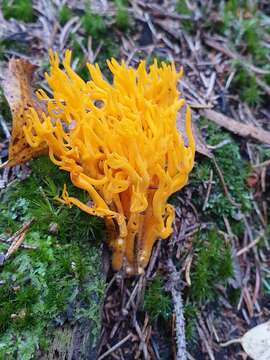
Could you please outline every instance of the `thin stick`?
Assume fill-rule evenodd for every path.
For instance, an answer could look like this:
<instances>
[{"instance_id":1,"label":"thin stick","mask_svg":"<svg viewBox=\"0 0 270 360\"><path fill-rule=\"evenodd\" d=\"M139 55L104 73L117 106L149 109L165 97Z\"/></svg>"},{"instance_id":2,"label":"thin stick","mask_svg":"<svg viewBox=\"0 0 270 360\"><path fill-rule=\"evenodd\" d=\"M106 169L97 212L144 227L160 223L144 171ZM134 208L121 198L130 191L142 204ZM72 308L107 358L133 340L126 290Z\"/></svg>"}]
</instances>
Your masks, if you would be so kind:
<instances>
[{"instance_id":1,"label":"thin stick","mask_svg":"<svg viewBox=\"0 0 270 360\"><path fill-rule=\"evenodd\" d=\"M37 246L24 244L22 244L19 246L25 249L34 250L38 249L37 248ZM10 244L10 240L9 239L5 239L1 237L0 238L0 242L7 244L11 245Z\"/></svg>"},{"instance_id":2,"label":"thin stick","mask_svg":"<svg viewBox=\"0 0 270 360\"><path fill-rule=\"evenodd\" d=\"M228 341L224 343L220 343L218 344L222 347L226 347L232 344L239 343L243 342L242 341L242 339L240 338L236 339L233 339Z\"/></svg>"},{"instance_id":3,"label":"thin stick","mask_svg":"<svg viewBox=\"0 0 270 360\"><path fill-rule=\"evenodd\" d=\"M261 234L249 244L245 247L238 251L236 255L239 256L240 256L248 251L258 243L259 243L259 242L264 234Z\"/></svg>"},{"instance_id":4,"label":"thin stick","mask_svg":"<svg viewBox=\"0 0 270 360\"><path fill-rule=\"evenodd\" d=\"M231 132L235 133L237 135L244 137L250 137L259 141L266 144L270 144L270 132L260 127L255 126L250 124L245 124L223 114L215 111L211 109L205 109L201 111L206 117L209 120L226 129Z\"/></svg>"},{"instance_id":5,"label":"thin stick","mask_svg":"<svg viewBox=\"0 0 270 360\"><path fill-rule=\"evenodd\" d=\"M112 347L107 351L101 355L98 359L98 360L102 360L103 359L109 355L121 346L128 340L132 337L132 335L130 332L128 335Z\"/></svg>"},{"instance_id":6,"label":"thin stick","mask_svg":"<svg viewBox=\"0 0 270 360\"><path fill-rule=\"evenodd\" d=\"M263 162L252 166L254 167L252 168L267 167L269 164L270 166L270 160L267 160Z\"/></svg>"},{"instance_id":7,"label":"thin stick","mask_svg":"<svg viewBox=\"0 0 270 360\"><path fill-rule=\"evenodd\" d=\"M185 321L183 311L183 303L180 289L178 289L178 283L180 278L180 274L177 271L173 263L172 259L168 259L167 264L168 278L168 282L166 288L171 292L175 314L175 319L176 324L175 325L177 352L176 356L176 360L187 360L186 344L185 331Z\"/></svg>"},{"instance_id":8,"label":"thin stick","mask_svg":"<svg viewBox=\"0 0 270 360\"><path fill-rule=\"evenodd\" d=\"M5 255L5 260L7 260L21 245L24 240L26 234L25 232L23 233L17 237L17 239L13 241L8 250L6 254Z\"/></svg>"},{"instance_id":9,"label":"thin stick","mask_svg":"<svg viewBox=\"0 0 270 360\"><path fill-rule=\"evenodd\" d=\"M177 352L176 359L179 360L185 360L187 359L186 350L185 327L185 322L183 312L183 303L180 290L176 291L174 287L173 287L171 291L174 307L176 319L176 336Z\"/></svg>"},{"instance_id":10,"label":"thin stick","mask_svg":"<svg viewBox=\"0 0 270 360\"><path fill-rule=\"evenodd\" d=\"M30 219L30 220L23 224L21 228L14 233L14 235L13 235L8 239L6 240L10 243L11 243L18 237L28 229L32 223L33 223L34 219Z\"/></svg>"},{"instance_id":11,"label":"thin stick","mask_svg":"<svg viewBox=\"0 0 270 360\"><path fill-rule=\"evenodd\" d=\"M227 197L229 201L233 206L238 207L241 205L237 203L236 203L234 199L232 197L228 189L225 181L224 178L223 174L214 156L212 159L212 161L213 161L219 176L224 192Z\"/></svg>"},{"instance_id":12,"label":"thin stick","mask_svg":"<svg viewBox=\"0 0 270 360\"><path fill-rule=\"evenodd\" d=\"M1 169L7 166L8 164L8 160L4 162L5 163L0 164L0 169Z\"/></svg>"},{"instance_id":13,"label":"thin stick","mask_svg":"<svg viewBox=\"0 0 270 360\"><path fill-rule=\"evenodd\" d=\"M205 211L205 210L207 206L211 190L212 186L213 176L213 170L211 170L210 174L210 178L209 178L207 191L205 199L202 210Z\"/></svg>"},{"instance_id":14,"label":"thin stick","mask_svg":"<svg viewBox=\"0 0 270 360\"><path fill-rule=\"evenodd\" d=\"M205 346L209 356L210 360L215 360L215 358L212 350L204 333L202 329L201 329L199 324L197 322L197 328L199 335Z\"/></svg>"}]
</instances>

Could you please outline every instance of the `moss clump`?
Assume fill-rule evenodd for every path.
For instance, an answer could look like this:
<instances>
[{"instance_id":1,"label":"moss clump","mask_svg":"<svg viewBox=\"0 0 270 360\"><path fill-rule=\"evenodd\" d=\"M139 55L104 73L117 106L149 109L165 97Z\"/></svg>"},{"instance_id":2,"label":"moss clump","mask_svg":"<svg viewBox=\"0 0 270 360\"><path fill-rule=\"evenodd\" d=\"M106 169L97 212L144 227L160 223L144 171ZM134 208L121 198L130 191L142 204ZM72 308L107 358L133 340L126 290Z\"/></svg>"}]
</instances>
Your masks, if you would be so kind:
<instances>
[{"instance_id":1,"label":"moss clump","mask_svg":"<svg viewBox=\"0 0 270 360\"><path fill-rule=\"evenodd\" d=\"M219 32L227 38L229 43L229 47L247 58L249 62L267 71L270 71L269 64L270 49L264 45L264 41L266 28L264 24L264 15L260 8L260 4L257 2L231 0L224 2L220 2L218 6L220 16L216 22L208 22L208 27L215 32ZM245 65L238 61L235 61L236 69L236 75L232 84L234 88L234 92L239 94L242 101L246 102L251 106L260 105L267 98L262 96L263 91L257 84L254 74ZM263 76L264 80L269 84L270 73Z\"/></svg>"},{"instance_id":2,"label":"moss clump","mask_svg":"<svg viewBox=\"0 0 270 360\"><path fill-rule=\"evenodd\" d=\"M202 118L200 122L201 127L205 133L206 141L209 145L216 145L225 140L229 141L228 143L214 151L217 162L224 176L225 181L229 191L234 200L240 207L242 212L249 212L251 208L251 202L248 188L246 186L245 180L249 172L249 167L245 163L241 157L239 146L232 136L225 132L221 132L219 128L215 125ZM209 199L205 211L206 218L215 221L219 227L223 227L223 216L228 217L232 223L237 220L237 216L239 209L231 203L225 194L219 177L212 161L204 158L196 165L190 177L190 183L195 187L194 202L201 208L203 205L204 198L198 190L202 182L207 182L209 179L211 168L214 173L212 187Z\"/></svg>"},{"instance_id":3,"label":"moss clump","mask_svg":"<svg viewBox=\"0 0 270 360\"><path fill-rule=\"evenodd\" d=\"M85 40L76 34L70 34L70 47L72 50L72 58L73 58L76 65L75 69L76 73L86 81L89 80L89 73L86 66L87 60L84 53L83 54L82 46L87 46L87 41L86 37Z\"/></svg>"},{"instance_id":4,"label":"moss clump","mask_svg":"<svg viewBox=\"0 0 270 360\"><path fill-rule=\"evenodd\" d=\"M104 37L94 38L93 41L93 49L96 49L99 44L102 38L102 47L95 60L99 65L103 74L109 79L111 79L111 74L107 67L106 60L113 57L117 59L120 53L120 49L117 43L116 39L114 39L114 35L112 32L111 38ZM76 66L75 70L85 81L89 80L89 73L86 64L88 60L82 50L82 46L87 47L87 38L82 38L75 34L71 34L70 48L72 48L72 53L73 57L76 62Z\"/></svg>"},{"instance_id":5,"label":"moss clump","mask_svg":"<svg viewBox=\"0 0 270 360\"><path fill-rule=\"evenodd\" d=\"M162 65L162 63L169 64L171 64L171 62L166 56L166 54L162 55L158 54L155 54L154 52L149 56L147 57L146 62L147 66L151 66L154 61L157 61L158 66L161 67Z\"/></svg>"},{"instance_id":6,"label":"moss clump","mask_svg":"<svg viewBox=\"0 0 270 360\"><path fill-rule=\"evenodd\" d=\"M0 232L7 236L14 232L27 219L34 217L36 220L27 233L25 243L37 246L35 250L19 249L3 266L0 273L0 279L2 284L0 290L0 358L13 359L15 355L19 358L28 360L35 356L37 351L46 350L55 329L64 323L70 322L74 325L83 321L91 322L92 337L96 337L100 327L100 309L105 289L105 282L101 275L100 251L97 246L97 241L103 238L103 224L99 219L91 217L75 208L69 208L58 203L54 199L59 193L64 183L83 200L85 194L72 186L65 173L60 171L51 163L47 157L43 157L31 162L32 174L25 180L10 187L8 191L2 192L0 208ZM6 244L0 244L0 252L6 250Z\"/></svg>"},{"instance_id":7,"label":"moss clump","mask_svg":"<svg viewBox=\"0 0 270 360\"><path fill-rule=\"evenodd\" d=\"M104 76L110 81L112 80L112 75L108 68L107 63L106 65L106 60L112 58L118 59L120 54L120 48L117 44L117 41L112 38L111 39L105 38L103 42L103 46L96 59L96 61L99 65Z\"/></svg>"},{"instance_id":8,"label":"moss clump","mask_svg":"<svg viewBox=\"0 0 270 360\"><path fill-rule=\"evenodd\" d=\"M195 22L192 18L192 11L191 11L187 5L187 2L184 0L178 0L176 4L176 11L181 15L189 15L191 18L190 20L184 20L186 19L181 20L181 25L185 31L186 30L189 33L193 33L195 29Z\"/></svg>"},{"instance_id":9,"label":"moss clump","mask_svg":"<svg viewBox=\"0 0 270 360\"><path fill-rule=\"evenodd\" d=\"M59 11L58 16L59 22L61 26L63 26L72 18L73 14L72 10L66 5L63 5Z\"/></svg>"},{"instance_id":10,"label":"moss clump","mask_svg":"<svg viewBox=\"0 0 270 360\"><path fill-rule=\"evenodd\" d=\"M97 14L94 14L89 8L85 13L82 18L82 24L85 31L87 35L91 35L94 39L98 39L103 36L107 28L103 17Z\"/></svg>"},{"instance_id":11,"label":"moss clump","mask_svg":"<svg viewBox=\"0 0 270 360\"><path fill-rule=\"evenodd\" d=\"M71 241L75 238L80 239L90 239L95 240L96 237L103 238L103 223L99 218L90 216L75 207L69 208L59 203L55 198L60 195L64 185L66 182L69 192L82 201L87 202L87 197L86 193L76 188L72 185L66 172L60 170L50 161L48 157L43 156L31 163L32 174L24 181L19 183L10 191L4 194L6 204L4 209L2 209L0 220L0 226L8 225L13 232L16 229L18 221L22 222L32 217L40 221L33 224L32 229L47 232L51 224L55 224L58 233L57 238L64 242Z\"/></svg>"},{"instance_id":12,"label":"moss clump","mask_svg":"<svg viewBox=\"0 0 270 360\"><path fill-rule=\"evenodd\" d=\"M4 0L2 2L2 9L5 19L9 19L12 18L26 22L33 22L35 19L33 8L32 0L18 0L14 1Z\"/></svg>"},{"instance_id":13,"label":"moss clump","mask_svg":"<svg viewBox=\"0 0 270 360\"><path fill-rule=\"evenodd\" d=\"M130 24L130 21L128 12L127 8L125 4L125 1L121 0L115 0L116 8L116 14L115 21L118 28L124 31L125 31L129 28Z\"/></svg>"},{"instance_id":14,"label":"moss clump","mask_svg":"<svg viewBox=\"0 0 270 360\"><path fill-rule=\"evenodd\" d=\"M237 71L233 81L233 85L235 89L239 92L241 100L247 103L248 105L253 106L259 106L262 102L262 92L258 86L256 80L255 76L247 71L246 69L242 67L238 67L238 71Z\"/></svg>"},{"instance_id":15,"label":"moss clump","mask_svg":"<svg viewBox=\"0 0 270 360\"><path fill-rule=\"evenodd\" d=\"M191 273L191 284L190 295L192 300L196 302L205 302L211 300L213 300L216 293L215 286L219 284L226 284L226 280L233 275L232 261L231 256L231 250L229 244L226 244L214 228L213 230L201 231L199 234L193 241L193 247L195 258Z\"/></svg>"},{"instance_id":16,"label":"moss clump","mask_svg":"<svg viewBox=\"0 0 270 360\"><path fill-rule=\"evenodd\" d=\"M28 41L24 41L24 39L18 41L7 38L8 39L0 39L0 60L4 60L9 58L9 52L15 51L15 52L23 54L27 54L29 51L29 43Z\"/></svg>"},{"instance_id":17,"label":"moss clump","mask_svg":"<svg viewBox=\"0 0 270 360\"><path fill-rule=\"evenodd\" d=\"M0 86L0 113L6 121L10 122L11 120L11 112L8 104L3 92L2 88ZM2 130L0 127L0 131Z\"/></svg>"},{"instance_id":18,"label":"moss clump","mask_svg":"<svg viewBox=\"0 0 270 360\"><path fill-rule=\"evenodd\" d=\"M155 278L150 281L146 289L144 300L144 310L149 314L151 321L155 321L159 319L168 320L171 315L172 310L172 306L171 299L169 295L164 288L163 280L159 274Z\"/></svg>"},{"instance_id":19,"label":"moss clump","mask_svg":"<svg viewBox=\"0 0 270 360\"><path fill-rule=\"evenodd\" d=\"M195 304L191 303L188 303L184 305L184 310L185 326L185 330L186 340L191 343L194 342L194 335L196 327L196 315L198 311L198 309Z\"/></svg>"}]
</instances>

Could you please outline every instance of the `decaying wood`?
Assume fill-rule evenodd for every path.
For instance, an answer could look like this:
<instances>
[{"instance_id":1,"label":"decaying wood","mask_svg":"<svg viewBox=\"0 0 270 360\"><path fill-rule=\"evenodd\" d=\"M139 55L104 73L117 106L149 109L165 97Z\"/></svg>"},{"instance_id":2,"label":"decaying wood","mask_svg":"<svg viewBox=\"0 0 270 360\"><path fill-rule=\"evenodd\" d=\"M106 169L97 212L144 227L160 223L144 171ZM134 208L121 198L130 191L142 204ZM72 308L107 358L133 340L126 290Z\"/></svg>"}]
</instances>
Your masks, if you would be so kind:
<instances>
[{"instance_id":1,"label":"decaying wood","mask_svg":"<svg viewBox=\"0 0 270 360\"><path fill-rule=\"evenodd\" d=\"M209 109L205 109L201 112L210 120L220 126L225 128L231 132L232 132L243 137L250 137L259 141L266 144L270 144L270 132L258 127L248 124L244 124L237 121L216 111Z\"/></svg>"},{"instance_id":2,"label":"decaying wood","mask_svg":"<svg viewBox=\"0 0 270 360\"><path fill-rule=\"evenodd\" d=\"M91 333L92 328L90 320L84 320L74 326L71 322L67 322L63 325L58 327L54 330L50 336L50 343L49 348L45 351L39 354L38 359L43 360L57 360L74 359L82 360L93 359L97 359L96 347L93 340Z\"/></svg>"}]
</instances>

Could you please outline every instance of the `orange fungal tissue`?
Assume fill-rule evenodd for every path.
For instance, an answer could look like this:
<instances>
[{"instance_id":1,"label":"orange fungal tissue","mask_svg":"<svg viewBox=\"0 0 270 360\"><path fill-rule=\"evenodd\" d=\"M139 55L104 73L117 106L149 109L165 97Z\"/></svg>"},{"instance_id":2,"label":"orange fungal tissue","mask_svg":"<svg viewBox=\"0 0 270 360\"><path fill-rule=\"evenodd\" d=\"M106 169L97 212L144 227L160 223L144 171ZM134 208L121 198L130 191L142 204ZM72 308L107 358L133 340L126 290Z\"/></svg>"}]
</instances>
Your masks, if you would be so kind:
<instances>
[{"instance_id":1,"label":"orange fungal tissue","mask_svg":"<svg viewBox=\"0 0 270 360\"><path fill-rule=\"evenodd\" d=\"M170 195L182 188L188 182L188 175L194 164L195 145L191 127L191 112L187 105L185 114L186 129L189 145L185 145L182 137L176 127L176 116L178 111L186 105L177 88L177 82L183 73L176 71L175 66L163 63L159 67L156 61L147 70L145 62L141 61L136 69L128 66L123 62L119 63L114 59L108 60L107 64L113 79L111 83L104 79L98 65L87 64L91 80L86 82L77 75L71 67L71 52L67 50L61 68L57 53L50 52L50 74L46 74L46 79L52 92L52 96L47 95L42 89L37 92L39 99L46 104L47 111L40 116L33 107L26 113L27 123L23 129L27 141L31 147L36 148L46 141L51 161L61 169L69 172L72 183L87 192L92 202L91 206L69 195L65 187L60 200L69 205L74 205L91 215L104 217L107 229L109 246L112 250L112 266L116 271L123 267L129 275L142 273L148 263L154 243L159 238L165 239L171 234L175 208L167 202Z\"/></svg>"}]
</instances>

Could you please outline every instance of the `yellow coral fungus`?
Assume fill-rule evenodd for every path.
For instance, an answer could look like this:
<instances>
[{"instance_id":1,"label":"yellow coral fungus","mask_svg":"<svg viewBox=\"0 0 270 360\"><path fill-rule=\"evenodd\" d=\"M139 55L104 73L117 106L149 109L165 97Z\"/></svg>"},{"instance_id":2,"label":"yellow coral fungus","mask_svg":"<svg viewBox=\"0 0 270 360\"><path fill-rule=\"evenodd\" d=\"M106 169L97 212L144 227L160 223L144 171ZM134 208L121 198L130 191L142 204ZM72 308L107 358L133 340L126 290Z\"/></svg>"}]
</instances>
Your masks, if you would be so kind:
<instances>
[{"instance_id":1,"label":"yellow coral fungus","mask_svg":"<svg viewBox=\"0 0 270 360\"><path fill-rule=\"evenodd\" d=\"M27 115L27 124L24 128L26 138L31 147L37 147L44 142L48 144L50 159L63 170L70 172L71 181L78 187L87 191L93 203L91 207L75 198L69 197L65 188L61 200L68 204L77 206L89 214L104 217L109 235L109 244L112 249L112 264L115 271L125 266L127 273L134 274L142 272L149 260L154 243L159 238L167 238L171 233L174 214L174 208L167 203L168 197L186 184L194 162L195 146L191 128L191 117L190 108L186 108L186 124L189 146L185 146L182 138L176 128L176 114L185 105L185 101L179 98L177 83L182 74L176 71L174 65L163 64L159 67L155 61L147 72L144 60L134 69L113 59L106 62L113 76L112 85L104 79L98 65L87 64L91 80L85 83L71 68L71 51L66 51L64 62L64 70L60 69L58 55L50 52L51 69L50 75L46 74L47 81L53 93L52 99L42 90L38 90L38 96L47 106L47 113L41 116L32 108Z\"/></svg>"}]
</instances>

